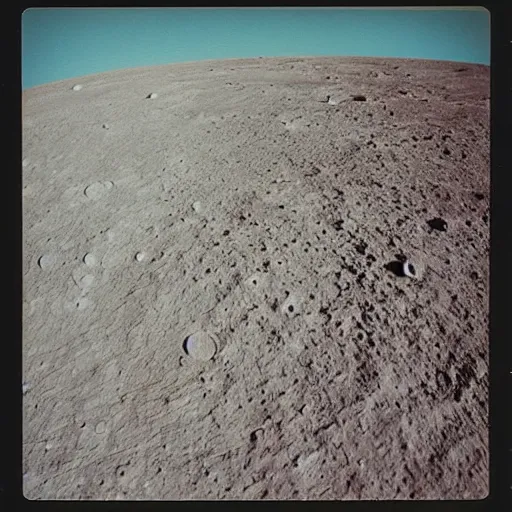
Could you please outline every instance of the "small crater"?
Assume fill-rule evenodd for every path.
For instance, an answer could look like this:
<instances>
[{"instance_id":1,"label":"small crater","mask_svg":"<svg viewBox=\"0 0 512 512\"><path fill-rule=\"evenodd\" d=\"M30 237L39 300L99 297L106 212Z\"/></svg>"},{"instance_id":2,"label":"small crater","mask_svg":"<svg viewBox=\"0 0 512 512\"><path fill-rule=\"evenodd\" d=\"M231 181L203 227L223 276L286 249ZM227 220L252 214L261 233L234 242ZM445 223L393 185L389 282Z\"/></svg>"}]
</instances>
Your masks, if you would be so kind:
<instances>
[{"instance_id":1,"label":"small crater","mask_svg":"<svg viewBox=\"0 0 512 512\"><path fill-rule=\"evenodd\" d=\"M367 101L367 98L363 95L357 94L359 95L353 95L352 97L353 101Z\"/></svg>"},{"instance_id":2,"label":"small crater","mask_svg":"<svg viewBox=\"0 0 512 512\"><path fill-rule=\"evenodd\" d=\"M292 296L287 294L287 298L283 304L281 310L285 314L290 317L293 317L299 314L298 307L298 305L295 297Z\"/></svg>"},{"instance_id":3,"label":"small crater","mask_svg":"<svg viewBox=\"0 0 512 512\"><path fill-rule=\"evenodd\" d=\"M47 270L51 268L55 265L56 261L56 257L54 255L50 254L45 254L40 257L38 261L38 264L42 270Z\"/></svg>"},{"instance_id":4,"label":"small crater","mask_svg":"<svg viewBox=\"0 0 512 512\"><path fill-rule=\"evenodd\" d=\"M344 221L341 219L334 222L333 226L336 231L340 231L342 229Z\"/></svg>"},{"instance_id":5,"label":"small crater","mask_svg":"<svg viewBox=\"0 0 512 512\"><path fill-rule=\"evenodd\" d=\"M194 359L201 361L209 361L214 357L217 349L214 339L207 333L203 331L200 331L188 336L183 343L183 349L187 355Z\"/></svg>"},{"instance_id":6,"label":"small crater","mask_svg":"<svg viewBox=\"0 0 512 512\"><path fill-rule=\"evenodd\" d=\"M106 424L104 421L100 421L96 426L95 428L95 432L98 434L102 434L105 433L106 429Z\"/></svg>"},{"instance_id":7,"label":"small crater","mask_svg":"<svg viewBox=\"0 0 512 512\"><path fill-rule=\"evenodd\" d=\"M385 264L384 268L398 277L405 277L404 269L404 265L402 261L395 260Z\"/></svg>"},{"instance_id":8,"label":"small crater","mask_svg":"<svg viewBox=\"0 0 512 512\"><path fill-rule=\"evenodd\" d=\"M90 274L87 274L80 279L80 285L79 283L80 288L84 289L84 290L89 288L91 287L93 282L94 282L94 276Z\"/></svg>"},{"instance_id":9,"label":"small crater","mask_svg":"<svg viewBox=\"0 0 512 512\"><path fill-rule=\"evenodd\" d=\"M355 248L358 253L362 255L365 255L367 247L368 247L367 243L366 243L363 241L361 241L361 242L355 245Z\"/></svg>"},{"instance_id":10,"label":"small crater","mask_svg":"<svg viewBox=\"0 0 512 512\"><path fill-rule=\"evenodd\" d=\"M113 186L113 182L107 181L105 182L97 182L93 183L85 188L84 193L89 199L93 200L97 200L104 196Z\"/></svg>"},{"instance_id":11,"label":"small crater","mask_svg":"<svg viewBox=\"0 0 512 512\"><path fill-rule=\"evenodd\" d=\"M417 271L415 267L411 262L407 261L406 260L403 264L403 272L405 276L412 278L416 278L417 276Z\"/></svg>"},{"instance_id":12,"label":"small crater","mask_svg":"<svg viewBox=\"0 0 512 512\"><path fill-rule=\"evenodd\" d=\"M431 229L439 231L447 231L448 224L447 223L444 219L437 217L427 221L427 223Z\"/></svg>"}]
</instances>

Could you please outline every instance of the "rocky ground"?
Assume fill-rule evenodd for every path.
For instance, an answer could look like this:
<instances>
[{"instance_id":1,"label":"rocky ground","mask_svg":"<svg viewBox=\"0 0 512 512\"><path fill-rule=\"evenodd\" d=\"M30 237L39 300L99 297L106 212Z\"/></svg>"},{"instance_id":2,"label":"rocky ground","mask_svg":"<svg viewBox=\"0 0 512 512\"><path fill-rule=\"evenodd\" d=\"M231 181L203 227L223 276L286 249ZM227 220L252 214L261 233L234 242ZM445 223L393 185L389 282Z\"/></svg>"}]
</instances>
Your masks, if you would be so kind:
<instances>
[{"instance_id":1,"label":"rocky ground","mask_svg":"<svg viewBox=\"0 0 512 512\"><path fill-rule=\"evenodd\" d=\"M32 499L337 499L479 499L488 494L488 422L489 98L489 68L481 65L399 59L339 58L267 58L201 62L112 72L33 88L23 92L23 235L24 239L23 368L23 445L24 495ZM416 279L400 273L405 257L415 266Z\"/></svg>"}]
</instances>

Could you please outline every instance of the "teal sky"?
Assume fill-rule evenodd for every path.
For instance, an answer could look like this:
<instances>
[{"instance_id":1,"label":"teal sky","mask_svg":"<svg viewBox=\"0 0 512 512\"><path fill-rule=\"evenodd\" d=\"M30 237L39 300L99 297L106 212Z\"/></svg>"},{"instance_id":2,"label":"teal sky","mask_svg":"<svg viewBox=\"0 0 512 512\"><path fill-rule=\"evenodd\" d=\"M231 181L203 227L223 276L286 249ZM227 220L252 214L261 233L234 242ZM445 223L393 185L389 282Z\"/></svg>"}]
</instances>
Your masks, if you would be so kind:
<instances>
[{"instance_id":1,"label":"teal sky","mask_svg":"<svg viewBox=\"0 0 512 512\"><path fill-rule=\"evenodd\" d=\"M111 8L31 8L22 13L22 89L50 82L117 69L199 60L267 56L357 56L422 58L490 64L490 16L487 10L477 7L451 10L439 9L360 9L304 8L277 9L267 8L139 8L133 9Z\"/></svg>"}]
</instances>

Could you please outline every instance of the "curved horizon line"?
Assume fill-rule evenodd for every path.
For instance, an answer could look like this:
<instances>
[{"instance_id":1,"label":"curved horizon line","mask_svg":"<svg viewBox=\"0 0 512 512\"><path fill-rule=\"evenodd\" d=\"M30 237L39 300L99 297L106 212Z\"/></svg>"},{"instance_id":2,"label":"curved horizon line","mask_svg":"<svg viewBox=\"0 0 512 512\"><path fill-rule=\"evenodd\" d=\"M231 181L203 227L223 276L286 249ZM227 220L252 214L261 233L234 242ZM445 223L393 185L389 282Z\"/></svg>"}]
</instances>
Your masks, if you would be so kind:
<instances>
[{"instance_id":1,"label":"curved horizon line","mask_svg":"<svg viewBox=\"0 0 512 512\"><path fill-rule=\"evenodd\" d=\"M305 55L271 56L234 57L219 59L203 59L191 61L177 61L159 64L146 65L112 69L90 73L83 75L77 75L64 78L27 87L22 87L22 91L30 90L35 88L72 80L89 78L94 76L125 71L150 69L176 65L184 65L205 64L209 62L246 61L265 59L328 59L355 59L378 60L395 60L418 61L427 61L453 63L457 63L472 66L481 66L490 67L490 65L482 62L473 62L462 60L441 59L437 58L413 57L375 56L347 55L340 55L321 54L317 55Z\"/></svg>"}]
</instances>

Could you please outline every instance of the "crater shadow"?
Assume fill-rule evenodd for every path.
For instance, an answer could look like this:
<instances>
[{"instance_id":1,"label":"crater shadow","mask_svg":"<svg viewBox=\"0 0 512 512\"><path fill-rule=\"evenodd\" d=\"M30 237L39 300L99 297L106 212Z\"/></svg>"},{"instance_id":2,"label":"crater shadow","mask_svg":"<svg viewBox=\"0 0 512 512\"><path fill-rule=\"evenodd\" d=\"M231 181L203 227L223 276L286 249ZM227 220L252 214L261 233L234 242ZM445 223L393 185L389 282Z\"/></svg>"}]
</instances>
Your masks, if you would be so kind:
<instances>
[{"instance_id":1,"label":"crater shadow","mask_svg":"<svg viewBox=\"0 0 512 512\"><path fill-rule=\"evenodd\" d=\"M403 262L396 260L388 263L384 265L384 268L395 275L397 277L405 277L405 275L403 269Z\"/></svg>"}]
</instances>

